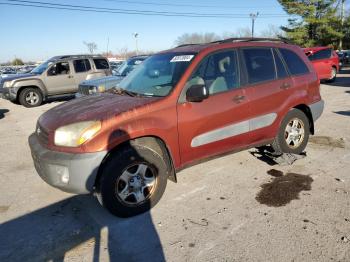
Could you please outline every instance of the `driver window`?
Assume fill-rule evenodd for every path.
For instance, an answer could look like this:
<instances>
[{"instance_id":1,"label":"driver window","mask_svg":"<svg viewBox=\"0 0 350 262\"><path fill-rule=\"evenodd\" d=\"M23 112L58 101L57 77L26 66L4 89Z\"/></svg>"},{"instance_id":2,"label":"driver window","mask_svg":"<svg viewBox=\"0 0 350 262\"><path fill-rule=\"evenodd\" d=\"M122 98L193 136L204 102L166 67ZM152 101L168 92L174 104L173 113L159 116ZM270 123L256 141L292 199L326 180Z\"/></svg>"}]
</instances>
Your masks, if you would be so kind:
<instances>
[{"instance_id":1,"label":"driver window","mask_svg":"<svg viewBox=\"0 0 350 262\"><path fill-rule=\"evenodd\" d=\"M196 84L200 84L204 83L208 89L210 94L214 94L227 91L235 88L239 87L239 79L237 61L236 55L236 51L231 50L210 55L203 60L200 65L192 75L186 85L189 86Z\"/></svg>"},{"instance_id":2,"label":"driver window","mask_svg":"<svg viewBox=\"0 0 350 262\"><path fill-rule=\"evenodd\" d=\"M59 62L50 67L50 68L48 72L48 76L54 76L61 75L65 75L70 73L70 69L69 64L68 62Z\"/></svg>"}]
</instances>

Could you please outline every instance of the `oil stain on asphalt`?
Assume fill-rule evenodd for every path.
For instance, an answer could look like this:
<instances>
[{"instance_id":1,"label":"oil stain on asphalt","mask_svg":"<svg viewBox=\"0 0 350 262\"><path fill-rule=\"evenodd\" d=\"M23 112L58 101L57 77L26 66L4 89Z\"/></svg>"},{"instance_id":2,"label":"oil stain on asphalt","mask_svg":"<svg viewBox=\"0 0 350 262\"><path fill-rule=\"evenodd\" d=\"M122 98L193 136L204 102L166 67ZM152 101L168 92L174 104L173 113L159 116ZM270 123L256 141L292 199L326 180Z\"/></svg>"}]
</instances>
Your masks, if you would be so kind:
<instances>
[{"instance_id":1,"label":"oil stain on asphalt","mask_svg":"<svg viewBox=\"0 0 350 262\"><path fill-rule=\"evenodd\" d=\"M327 136L312 136L309 138L309 142L315 144L326 146L334 147L339 148L345 148L345 142L343 138L337 139L332 138Z\"/></svg>"},{"instance_id":2,"label":"oil stain on asphalt","mask_svg":"<svg viewBox=\"0 0 350 262\"><path fill-rule=\"evenodd\" d=\"M293 200L299 199L299 193L302 191L310 191L313 180L310 176L300 174L292 173L288 173L284 175L282 171L273 169L268 171L268 174L274 176L274 178L271 182L261 185L261 191L257 194L256 199L259 203L269 206L276 207L284 206Z\"/></svg>"}]
</instances>

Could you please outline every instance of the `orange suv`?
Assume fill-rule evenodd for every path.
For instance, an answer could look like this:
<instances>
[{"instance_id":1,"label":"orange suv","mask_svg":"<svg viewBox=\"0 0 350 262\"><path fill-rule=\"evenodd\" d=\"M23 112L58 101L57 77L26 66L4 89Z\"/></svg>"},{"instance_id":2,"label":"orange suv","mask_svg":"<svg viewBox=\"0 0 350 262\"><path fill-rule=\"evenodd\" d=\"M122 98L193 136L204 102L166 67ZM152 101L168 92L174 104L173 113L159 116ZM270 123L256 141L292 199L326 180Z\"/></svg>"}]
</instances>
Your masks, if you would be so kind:
<instances>
[{"instance_id":1,"label":"orange suv","mask_svg":"<svg viewBox=\"0 0 350 262\"><path fill-rule=\"evenodd\" d=\"M320 96L320 84L312 65L299 47L272 39L229 39L206 44L185 45L153 55L131 73L116 87L105 93L73 100L57 106L43 114L38 120L36 131L28 138L36 170L45 182L61 190L80 194L96 192L99 200L109 211L118 216L127 217L147 211L158 202L164 192L168 179L176 181L176 172L195 163L229 152L269 144L278 152L301 153L305 148L310 134L314 134L314 123L322 114L324 103Z\"/></svg>"}]
</instances>

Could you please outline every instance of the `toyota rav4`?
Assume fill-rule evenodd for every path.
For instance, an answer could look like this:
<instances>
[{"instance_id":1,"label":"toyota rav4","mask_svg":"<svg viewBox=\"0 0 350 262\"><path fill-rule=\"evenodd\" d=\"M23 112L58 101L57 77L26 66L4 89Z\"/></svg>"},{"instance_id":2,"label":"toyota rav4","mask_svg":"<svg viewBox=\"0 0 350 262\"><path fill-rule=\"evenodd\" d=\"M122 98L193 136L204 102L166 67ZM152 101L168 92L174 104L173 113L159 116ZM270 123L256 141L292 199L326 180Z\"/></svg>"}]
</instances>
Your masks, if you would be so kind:
<instances>
[{"instance_id":1,"label":"toyota rav4","mask_svg":"<svg viewBox=\"0 0 350 262\"><path fill-rule=\"evenodd\" d=\"M321 115L324 104L320 94L320 83L311 63L299 47L271 39L228 39L211 43L181 46L153 55L132 72L116 87L105 93L81 98L57 106L43 114L38 120L36 131L28 138L36 170L44 181L61 190L80 194L95 192L103 206L117 216L128 217L147 211L157 203L165 190L168 179L176 182L176 172L200 161L231 152L268 144L278 153L284 152L298 154L305 149L310 134L314 134L314 123Z\"/></svg>"}]
</instances>

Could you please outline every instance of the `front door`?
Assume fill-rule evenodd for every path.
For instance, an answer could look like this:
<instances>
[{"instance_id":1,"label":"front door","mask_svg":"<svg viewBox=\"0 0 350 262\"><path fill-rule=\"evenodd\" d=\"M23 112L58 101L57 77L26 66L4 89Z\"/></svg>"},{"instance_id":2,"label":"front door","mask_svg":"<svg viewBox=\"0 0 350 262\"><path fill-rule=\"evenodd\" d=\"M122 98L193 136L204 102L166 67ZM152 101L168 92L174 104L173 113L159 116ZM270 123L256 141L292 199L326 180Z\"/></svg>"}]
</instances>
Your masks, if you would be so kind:
<instances>
[{"instance_id":1,"label":"front door","mask_svg":"<svg viewBox=\"0 0 350 262\"><path fill-rule=\"evenodd\" d=\"M62 61L54 64L47 70L45 80L45 84L47 88L49 96L50 95L54 95L70 93L74 90L76 84L75 83L74 77L71 66L68 61Z\"/></svg>"},{"instance_id":2,"label":"front door","mask_svg":"<svg viewBox=\"0 0 350 262\"><path fill-rule=\"evenodd\" d=\"M205 84L209 91L209 97L201 102L194 102L180 101L177 107L178 119L179 144L182 166L199 159L208 157L236 149L249 142L249 102L245 94L245 90L240 88L239 73L236 50L226 50L221 52L212 54L206 57L188 80L184 88L186 89L193 85L200 84Z\"/></svg>"}]
</instances>

